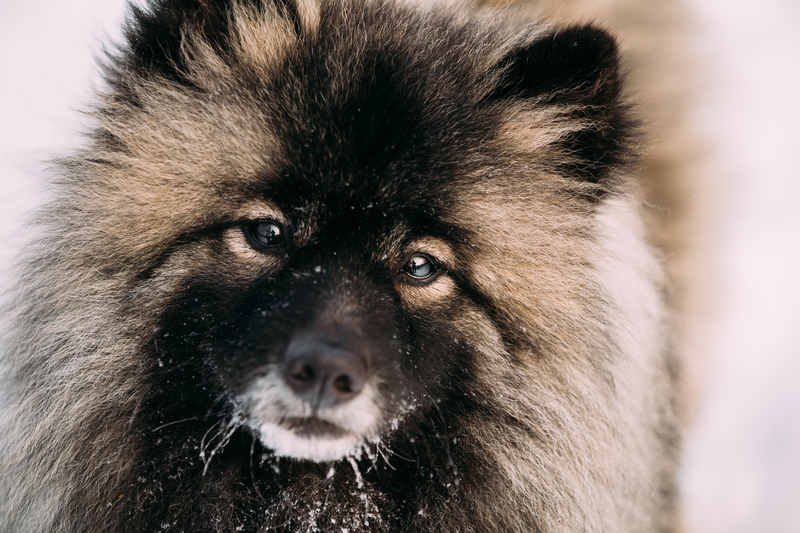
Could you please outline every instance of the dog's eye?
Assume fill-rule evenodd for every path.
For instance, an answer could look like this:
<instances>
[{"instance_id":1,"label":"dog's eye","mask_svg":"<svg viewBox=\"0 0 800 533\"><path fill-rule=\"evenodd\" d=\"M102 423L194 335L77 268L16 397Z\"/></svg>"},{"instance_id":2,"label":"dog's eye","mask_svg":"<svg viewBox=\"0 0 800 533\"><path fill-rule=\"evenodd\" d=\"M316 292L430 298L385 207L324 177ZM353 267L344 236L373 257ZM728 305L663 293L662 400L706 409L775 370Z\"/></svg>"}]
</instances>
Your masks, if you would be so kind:
<instances>
[{"instance_id":1,"label":"dog's eye","mask_svg":"<svg viewBox=\"0 0 800 533\"><path fill-rule=\"evenodd\" d=\"M244 230L250 244L255 248L259 250L265 250L283 246L285 242L282 228L277 222L269 220L262 220L253 222L245 226Z\"/></svg>"},{"instance_id":2,"label":"dog's eye","mask_svg":"<svg viewBox=\"0 0 800 533\"><path fill-rule=\"evenodd\" d=\"M426 255L420 254L413 254L410 258L404 266L403 265L402 271L415 280L422 281L431 279L437 271L437 267L434 261Z\"/></svg>"}]
</instances>

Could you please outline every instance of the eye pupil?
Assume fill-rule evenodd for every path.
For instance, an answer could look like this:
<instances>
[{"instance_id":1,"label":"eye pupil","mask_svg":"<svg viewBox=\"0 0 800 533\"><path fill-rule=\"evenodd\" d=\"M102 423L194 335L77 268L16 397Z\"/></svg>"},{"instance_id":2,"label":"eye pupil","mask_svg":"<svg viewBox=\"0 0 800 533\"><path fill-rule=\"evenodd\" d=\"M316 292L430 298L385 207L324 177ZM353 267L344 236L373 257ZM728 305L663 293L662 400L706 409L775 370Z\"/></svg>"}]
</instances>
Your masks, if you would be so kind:
<instances>
[{"instance_id":1,"label":"eye pupil","mask_svg":"<svg viewBox=\"0 0 800 533\"><path fill-rule=\"evenodd\" d=\"M428 257L421 255L415 255L409 259L403 269L410 277L421 280L430 277L435 271L435 267L432 261Z\"/></svg>"},{"instance_id":2,"label":"eye pupil","mask_svg":"<svg viewBox=\"0 0 800 533\"><path fill-rule=\"evenodd\" d=\"M258 247L273 247L282 245L284 242L281 227L276 223L269 221L260 221L252 224L247 230L253 244Z\"/></svg>"}]
</instances>

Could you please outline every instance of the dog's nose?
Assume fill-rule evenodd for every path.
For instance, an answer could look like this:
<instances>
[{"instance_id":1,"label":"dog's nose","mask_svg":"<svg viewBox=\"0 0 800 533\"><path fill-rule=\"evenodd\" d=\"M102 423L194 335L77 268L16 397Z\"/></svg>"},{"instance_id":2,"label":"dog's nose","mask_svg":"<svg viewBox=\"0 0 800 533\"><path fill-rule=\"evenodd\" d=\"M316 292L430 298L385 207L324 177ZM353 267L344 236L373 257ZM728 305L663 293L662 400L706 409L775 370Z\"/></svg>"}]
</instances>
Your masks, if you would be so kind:
<instances>
[{"instance_id":1,"label":"dog's nose","mask_svg":"<svg viewBox=\"0 0 800 533\"><path fill-rule=\"evenodd\" d=\"M286 349L282 372L283 378L296 395L315 407L334 406L348 401L360 393L366 381L367 369L362 358L358 356L348 344L334 339L308 334L299 334L292 339Z\"/></svg>"}]
</instances>

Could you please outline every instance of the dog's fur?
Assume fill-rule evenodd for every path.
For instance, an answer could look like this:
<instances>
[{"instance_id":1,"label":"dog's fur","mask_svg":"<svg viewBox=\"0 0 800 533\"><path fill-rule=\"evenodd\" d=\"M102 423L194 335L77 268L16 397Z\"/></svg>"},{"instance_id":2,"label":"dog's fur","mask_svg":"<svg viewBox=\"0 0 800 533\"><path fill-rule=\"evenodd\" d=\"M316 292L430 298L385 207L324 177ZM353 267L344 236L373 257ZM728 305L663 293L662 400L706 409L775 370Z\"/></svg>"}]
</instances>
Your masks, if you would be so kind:
<instances>
[{"instance_id":1,"label":"dog's fur","mask_svg":"<svg viewBox=\"0 0 800 533\"><path fill-rule=\"evenodd\" d=\"M497 14L377 0L156 0L130 18L126 42L107 64L107 84L94 111L96 121L85 150L61 162L54 200L40 217L44 235L30 252L11 307L3 354L8 392L0 462L0 522L3 531L518 531L672 531L675 526L673 475L676 456L675 369L661 266L645 240L632 170L639 137L623 92L617 45L609 33L590 25L519 25ZM286 377L287 360L317 338L363 371L363 385L344 401L307 401ZM259 222L281 230L282 237L265 247L254 235ZM408 265L413 258L429 260L435 273L417 280Z\"/></svg>"}]
</instances>

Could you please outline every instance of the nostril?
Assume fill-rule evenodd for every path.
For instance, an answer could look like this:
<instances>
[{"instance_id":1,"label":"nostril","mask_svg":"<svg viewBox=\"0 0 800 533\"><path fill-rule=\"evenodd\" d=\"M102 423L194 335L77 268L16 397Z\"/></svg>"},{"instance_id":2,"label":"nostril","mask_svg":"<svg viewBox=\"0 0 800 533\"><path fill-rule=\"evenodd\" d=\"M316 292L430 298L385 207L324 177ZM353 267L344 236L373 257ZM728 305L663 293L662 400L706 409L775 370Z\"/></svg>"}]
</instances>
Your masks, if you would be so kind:
<instances>
[{"instance_id":1,"label":"nostril","mask_svg":"<svg viewBox=\"0 0 800 533\"><path fill-rule=\"evenodd\" d=\"M313 366L309 363L304 361L294 361L290 366L288 374L289 373L290 378L299 382L307 382L315 380L316 373Z\"/></svg>"},{"instance_id":2,"label":"nostril","mask_svg":"<svg viewBox=\"0 0 800 533\"><path fill-rule=\"evenodd\" d=\"M348 346L334 340L314 335L300 334L293 338L287 347L284 357L283 368L283 379L298 397L315 406L334 406L348 401L360 394L367 379L367 370L363 359Z\"/></svg>"},{"instance_id":3,"label":"nostril","mask_svg":"<svg viewBox=\"0 0 800 533\"><path fill-rule=\"evenodd\" d=\"M336 392L343 394L352 394L358 391L354 391L353 383L350 377L346 375L338 375L332 382L332 386Z\"/></svg>"}]
</instances>

